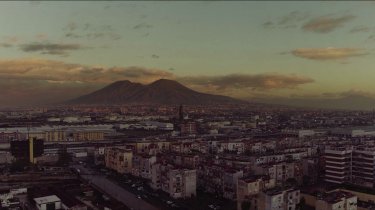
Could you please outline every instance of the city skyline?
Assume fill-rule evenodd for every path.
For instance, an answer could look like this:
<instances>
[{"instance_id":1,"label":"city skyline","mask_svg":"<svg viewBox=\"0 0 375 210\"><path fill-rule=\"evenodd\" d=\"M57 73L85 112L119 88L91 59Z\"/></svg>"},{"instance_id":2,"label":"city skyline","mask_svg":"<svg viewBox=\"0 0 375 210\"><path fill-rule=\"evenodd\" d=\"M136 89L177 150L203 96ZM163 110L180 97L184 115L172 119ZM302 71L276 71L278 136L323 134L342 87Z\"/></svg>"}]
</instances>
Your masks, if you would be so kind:
<instances>
[{"instance_id":1,"label":"city skyline","mask_svg":"<svg viewBox=\"0 0 375 210\"><path fill-rule=\"evenodd\" d=\"M0 8L2 29L0 33L0 97L8 100L0 102L0 106L52 103L67 100L93 91L119 80L129 80L135 82L148 83L161 78L176 80L195 90L209 93L226 95L242 99L264 98L268 99L279 98L337 98L350 95L374 96L372 77L375 73L370 70L375 67L372 61L375 42L375 24L371 23L375 16L372 11L375 7L374 2L231 2L60 2L32 2L2 2Z\"/></svg>"}]
</instances>

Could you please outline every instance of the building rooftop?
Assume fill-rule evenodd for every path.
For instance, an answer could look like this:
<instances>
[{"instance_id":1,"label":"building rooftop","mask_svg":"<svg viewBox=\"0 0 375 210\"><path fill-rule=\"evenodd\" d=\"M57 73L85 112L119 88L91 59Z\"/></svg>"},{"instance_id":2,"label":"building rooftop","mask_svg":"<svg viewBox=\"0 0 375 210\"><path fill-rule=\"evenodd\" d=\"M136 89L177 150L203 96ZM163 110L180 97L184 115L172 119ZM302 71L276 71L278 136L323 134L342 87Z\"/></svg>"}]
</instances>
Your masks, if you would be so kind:
<instances>
[{"instance_id":1,"label":"building rooftop","mask_svg":"<svg viewBox=\"0 0 375 210\"><path fill-rule=\"evenodd\" d=\"M43 204L56 202L60 202L61 201L60 198L59 198L55 195L51 195L49 196L42 197L36 198L34 198L34 200L38 205Z\"/></svg>"},{"instance_id":2,"label":"building rooftop","mask_svg":"<svg viewBox=\"0 0 375 210\"><path fill-rule=\"evenodd\" d=\"M350 198L355 196L351 193L339 190L340 191L335 191L324 194L321 198L318 199L323 200L329 203L336 203L340 201L344 198Z\"/></svg>"}]
</instances>

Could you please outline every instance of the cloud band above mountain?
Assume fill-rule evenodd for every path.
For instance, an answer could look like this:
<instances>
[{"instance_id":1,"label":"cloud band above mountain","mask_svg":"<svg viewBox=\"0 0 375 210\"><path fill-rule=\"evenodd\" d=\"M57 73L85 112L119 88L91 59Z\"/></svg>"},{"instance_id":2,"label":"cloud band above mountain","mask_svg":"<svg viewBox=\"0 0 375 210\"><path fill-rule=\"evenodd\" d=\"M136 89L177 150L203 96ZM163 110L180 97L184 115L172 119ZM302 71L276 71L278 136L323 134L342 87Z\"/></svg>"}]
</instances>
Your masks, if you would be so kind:
<instances>
[{"instance_id":1,"label":"cloud band above mountain","mask_svg":"<svg viewBox=\"0 0 375 210\"><path fill-rule=\"evenodd\" d=\"M255 90L283 89L288 89L295 88L300 85L310 83L315 81L311 78L293 75L269 74L256 74L252 75L246 74L229 74L231 75L217 76L206 76L188 77L178 78L178 80L187 85L191 85L208 86L212 87L218 90L228 89L229 88L234 89L249 88Z\"/></svg>"},{"instance_id":2,"label":"cloud band above mountain","mask_svg":"<svg viewBox=\"0 0 375 210\"><path fill-rule=\"evenodd\" d=\"M296 49L291 51L291 53L295 56L307 59L316 60L329 60L346 59L351 57L355 57L367 55L369 54L366 50L362 49L354 48L299 48L301 49Z\"/></svg>"},{"instance_id":3,"label":"cloud band above mountain","mask_svg":"<svg viewBox=\"0 0 375 210\"><path fill-rule=\"evenodd\" d=\"M212 76L180 77L167 70L139 67L134 66L128 67L111 67L91 66L67 63L61 61L34 59L19 59L15 60L0 60L0 80L2 81L0 93L0 98L12 98L9 103L13 102L18 104L22 101L36 101L40 100L46 103L64 100L68 98L93 91L115 81L126 80L147 84L159 79L171 79L176 80L196 90L218 94L225 94L232 90L249 89L249 91L264 91L272 89L292 89L304 84L312 83L314 80L307 77L292 75L270 74L235 74L219 76ZM57 90L60 94L55 94ZM68 91L66 95L62 93ZM19 94L17 93L28 93L26 94Z\"/></svg>"}]
</instances>

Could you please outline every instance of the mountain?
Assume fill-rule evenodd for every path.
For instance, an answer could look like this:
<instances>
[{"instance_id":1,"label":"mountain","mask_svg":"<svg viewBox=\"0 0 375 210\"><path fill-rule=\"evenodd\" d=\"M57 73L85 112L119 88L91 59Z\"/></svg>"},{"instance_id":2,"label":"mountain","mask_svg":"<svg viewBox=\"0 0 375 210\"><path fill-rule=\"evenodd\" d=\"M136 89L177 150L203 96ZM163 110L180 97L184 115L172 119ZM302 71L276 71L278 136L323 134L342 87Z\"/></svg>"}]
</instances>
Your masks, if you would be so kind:
<instances>
[{"instance_id":1,"label":"mountain","mask_svg":"<svg viewBox=\"0 0 375 210\"><path fill-rule=\"evenodd\" d=\"M180 104L195 105L218 104L231 104L246 103L246 102L225 96L201 93L188 88L173 80L161 79L147 85L143 85L139 83L135 83L128 81L118 81L92 93L74 99L67 102L69 104Z\"/></svg>"}]
</instances>

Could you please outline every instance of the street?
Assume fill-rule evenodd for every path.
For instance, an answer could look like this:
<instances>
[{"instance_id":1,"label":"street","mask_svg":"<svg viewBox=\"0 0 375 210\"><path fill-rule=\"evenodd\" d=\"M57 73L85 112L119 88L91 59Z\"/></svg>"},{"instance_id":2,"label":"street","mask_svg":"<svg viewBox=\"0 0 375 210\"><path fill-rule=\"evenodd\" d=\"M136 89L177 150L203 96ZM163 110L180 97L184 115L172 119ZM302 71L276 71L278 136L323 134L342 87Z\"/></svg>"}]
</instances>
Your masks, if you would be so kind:
<instances>
[{"instance_id":1,"label":"street","mask_svg":"<svg viewBox=\"0 0 375 210\"><path fill-rule=\"evenodd\" d=\"M110 196L127 206L131 209L138 210L155 210L159 209L155 207L143 200L138 198L133 194L109 180L104 176L100 175L85 167L81 165L74 165L73 167L80 170L80 176L91 184L98 188L102 191L106 193Z\"/></svg>"}]
</instances>

